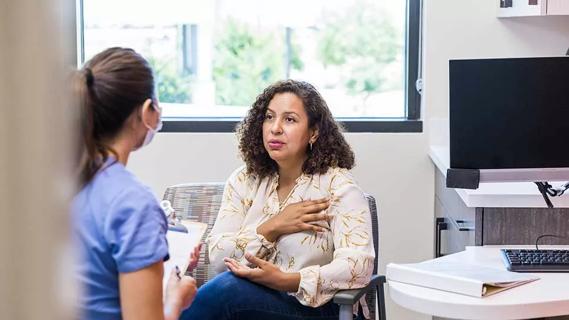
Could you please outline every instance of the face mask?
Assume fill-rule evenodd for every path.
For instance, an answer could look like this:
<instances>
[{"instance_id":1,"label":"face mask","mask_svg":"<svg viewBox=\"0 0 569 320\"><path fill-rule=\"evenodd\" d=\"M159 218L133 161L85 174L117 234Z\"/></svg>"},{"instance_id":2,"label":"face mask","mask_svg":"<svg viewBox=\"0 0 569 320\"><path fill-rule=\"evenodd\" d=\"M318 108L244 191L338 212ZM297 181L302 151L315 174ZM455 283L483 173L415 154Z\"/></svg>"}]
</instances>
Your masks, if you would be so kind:
<instances>
[{"instance_id":1,"label":"face mask","mask_svg":"<svg viewBox=\"0 0 569 320\"><path fill-rule=\"evenodd\" d=\"M153 139L156 133L162 129L163 124L161 118L155 130L150 127L146 127L148 128L145 138L143 142L142 147L147 146Z\"/></svg>"},{"instance_id":2,"label":"face mask","mask_svg":"<svg viewBox=\"0 0 569 320\"><path fill-rule=\"evenodd\" d=\"M153 139L156 133L162 129L163 124L161 118L161 116L160 114L159 121L156 128L154 128L147 126L148 130L146 134L145 138L141 147L147 146ZM161 115L161 111L161 110L153 106Z\"/></svg>"}]
</instances>

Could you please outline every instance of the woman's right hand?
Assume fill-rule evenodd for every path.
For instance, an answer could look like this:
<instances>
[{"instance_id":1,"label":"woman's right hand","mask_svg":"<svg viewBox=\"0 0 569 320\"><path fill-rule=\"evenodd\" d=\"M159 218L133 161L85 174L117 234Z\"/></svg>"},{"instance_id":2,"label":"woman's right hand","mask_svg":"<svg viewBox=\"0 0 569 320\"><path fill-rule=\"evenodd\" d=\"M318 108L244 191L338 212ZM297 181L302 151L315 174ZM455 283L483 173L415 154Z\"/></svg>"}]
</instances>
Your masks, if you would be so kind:
<instances>
[{"instance_id":1,"label":"woman's right hand","mask_svg":"<svg viewBox=\"0 0 569 320\"><path fill-rule=\"evenodd\" d=\"M196 282L194 278L179 273L180 271L176 265L176 268L172 270L168 280L165 295L165 315L167 320L172 319L178 319L179 313L183 310L190 306L197 292ZM186 269L191 272L196 268L199 258L202 245L200 242L193 250L190 255L188 266Z\"/></svg>"},{"instance_id":2,"label":"woman's right hand","mask_svg":"<svg viewBox=\"0 0 569 320\"><path fill-rule=\"evenodd\" d=\"M288 205L282 212L263 223L257 228L257 232L265 237L268 241L273 242L277 240L280 236L305 231L323 232L325 228L314 223L320 221L329 221L330 215L321 212L328 208L330 204L328 198L323 198L316 200L308 200L295 203Z\"/></svg>"},{"instance_id":3,"label":"woman's right hand","mask_svg":"<svg viewBox=\"0 0 569 320\"><path fill-rule=\"evenodd\" d=\"M169 277L165 294L165 319L177 319L182 310L188 308L191 304L197 292L197 288L195 279L189 276L181 275L178 274L174 268Z\"/></svg>"}]
</instances>

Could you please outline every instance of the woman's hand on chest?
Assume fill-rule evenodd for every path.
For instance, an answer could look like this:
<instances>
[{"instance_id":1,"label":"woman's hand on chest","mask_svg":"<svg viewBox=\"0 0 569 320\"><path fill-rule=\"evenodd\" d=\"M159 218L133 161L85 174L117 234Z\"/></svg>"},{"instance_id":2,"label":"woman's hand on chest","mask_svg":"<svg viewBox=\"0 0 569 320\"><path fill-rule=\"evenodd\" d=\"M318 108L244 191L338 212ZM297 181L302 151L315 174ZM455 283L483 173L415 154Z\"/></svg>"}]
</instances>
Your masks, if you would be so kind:
<instances>
[{"instance_id":1,"label":"woman's hand on chest","mask_svg":"<svg viewBox=\"0 0 569 320\"><path fill-rule=\"evenodd\" d=\"M257 227L257 233L262 235L269 241L273 242L283 235L304 231L325 232L325 227L317 225L321 221L330 221L330 216L324 212L330 205L329 200L326 198L315 200L308 200L290 204L283 209L279 214L272 217Z\"/></svg>"}]
</instances>

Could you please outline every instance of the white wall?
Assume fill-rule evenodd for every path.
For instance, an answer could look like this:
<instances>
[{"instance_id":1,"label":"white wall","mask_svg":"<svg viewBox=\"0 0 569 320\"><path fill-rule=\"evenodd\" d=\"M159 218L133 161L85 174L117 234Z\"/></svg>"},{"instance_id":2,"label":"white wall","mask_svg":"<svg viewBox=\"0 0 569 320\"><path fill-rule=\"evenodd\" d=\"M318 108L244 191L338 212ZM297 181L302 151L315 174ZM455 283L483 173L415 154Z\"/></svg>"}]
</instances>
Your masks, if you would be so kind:
<instances>
[{"instance_id":1,"label":"white wall","mask_svg":"<svg viewBox=\"0 0 569 320\"><path fill-rule=\"evenodd\" d=\"M499 0L423 0L425 4L424 53L425 102L428 119L442 119L443 124L448 125L448 59L499 57L519 57L552 56L564 55L569 45L569 16L530 17L512 18L496 18ZM430 129L430 139L432 144L448 143L448 129L437 128Z\"/></svg>"},{"instance_id":2,"label":"white wall","mask_svg":"<svg viewBox=\"0 0 569 320\"><path fill-rule=\"evenodd\" d=\"M560 55L569 47L569 17L547 17L496 19L497 0L424 0L425 11L424 42L424 73L425 85L424 100L425 134L347 134L348 142L352 145L356 155L357 166L353 171L361 186L377 198L380 212L380 255L382 271L387 262L412 262L431 258L433 253L433 229L434 169L428 157L429 142L438 144L441 137L429 134L441 132L440 128L431 128L431 119L447 118L448 98L448 59L474 57L506 57ZM237 156L236 140L232 134L166 134L159 134L151 145L133 155L128 166L143 180L150 185L160 197L166 186L182 182L222 181L241 163ZM429 318L388 303L388 315L390 319L427 319Z\"/></svg>"}]
</instances>

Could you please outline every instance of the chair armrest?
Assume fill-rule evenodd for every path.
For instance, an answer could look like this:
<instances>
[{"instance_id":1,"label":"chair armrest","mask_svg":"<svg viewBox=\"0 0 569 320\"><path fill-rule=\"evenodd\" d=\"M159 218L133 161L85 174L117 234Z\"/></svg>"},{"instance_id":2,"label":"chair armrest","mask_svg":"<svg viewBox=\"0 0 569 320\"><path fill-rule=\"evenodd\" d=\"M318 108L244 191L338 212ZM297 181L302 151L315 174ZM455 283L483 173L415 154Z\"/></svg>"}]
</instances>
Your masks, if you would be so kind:
<instances>
[{"instance_id":1,"label":"chair armrest","mask_svg":"<svg viewBox=\"0 0 569 320\"><path fill-rule=\"evenodd\" d=\"M383 289L383 285L386 281L385 275L373 275L368 285L360 289L344 290L339 291L334 295L333 300L334 303L342 305L352 305L356 303L363 295L374 287L380 286L380 289Z\"/></svg>"}]
</instances>

